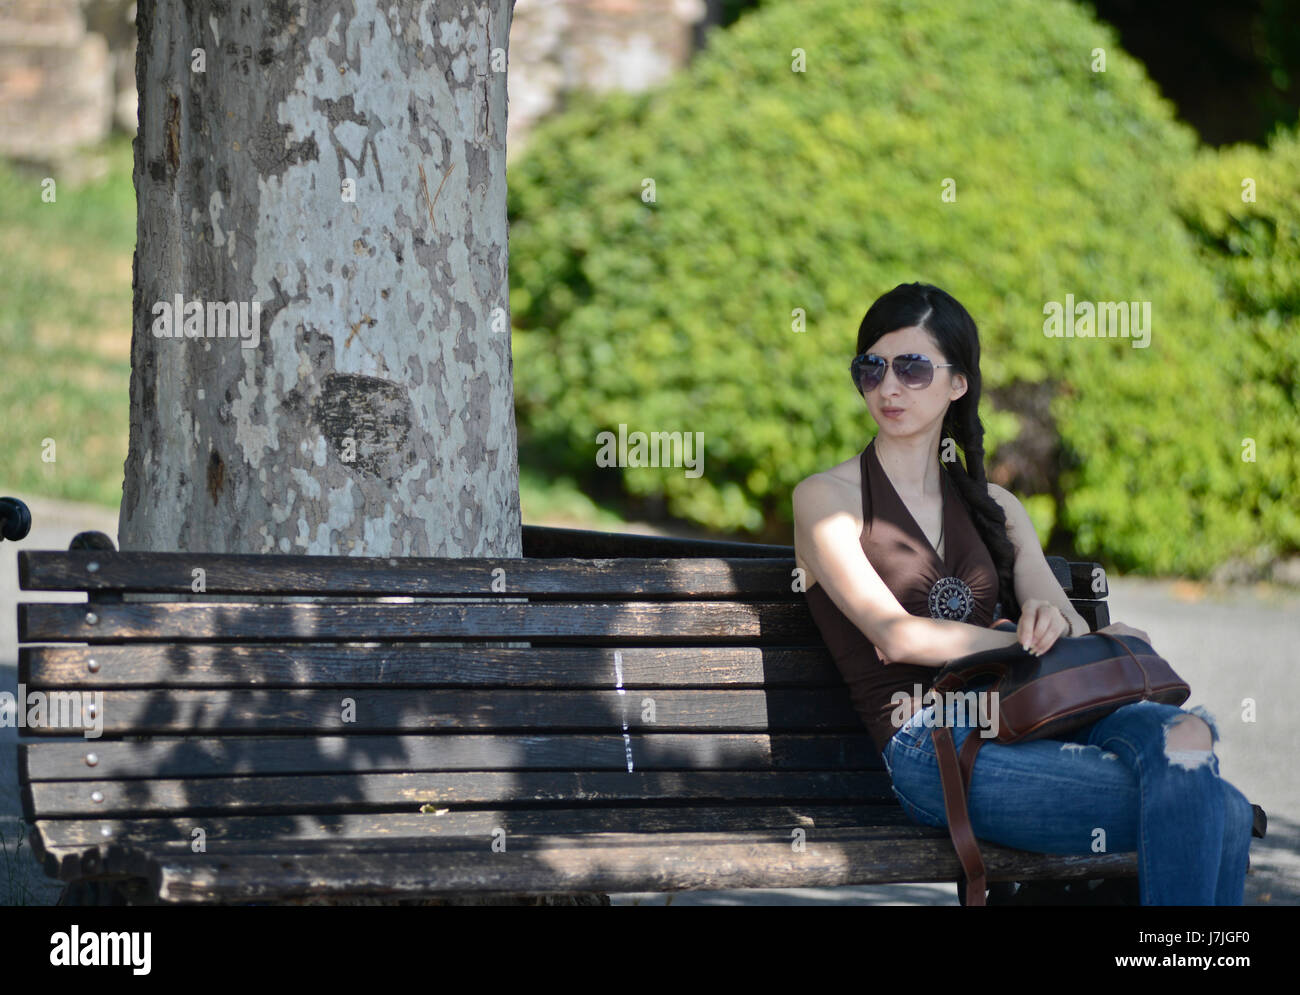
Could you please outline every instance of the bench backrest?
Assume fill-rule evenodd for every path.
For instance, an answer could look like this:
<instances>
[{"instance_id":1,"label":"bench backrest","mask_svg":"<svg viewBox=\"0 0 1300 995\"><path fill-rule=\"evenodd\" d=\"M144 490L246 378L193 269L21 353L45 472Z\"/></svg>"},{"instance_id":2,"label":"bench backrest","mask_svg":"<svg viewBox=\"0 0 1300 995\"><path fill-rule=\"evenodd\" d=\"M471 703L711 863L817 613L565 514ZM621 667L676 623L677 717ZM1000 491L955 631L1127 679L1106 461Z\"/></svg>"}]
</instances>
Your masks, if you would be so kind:
<instances>
[{"instance_id":1,"label":"bench backrest","mask_svg":"<svg viewBox=\"0 0 1300 995\"><path fill-rule=\"evenodd\" d=\"M48 847L92 845L119 832L171 841L193 829L271 839L295 819L315 819L323 832L402 812L419 821L452 814L461 828L507 825L512 832L721 828L815 818L819 826L903 823L881 762L809 615L789 556L671 556L587 559L535 555L563 548L555 531L526 538L524 559L409 559L72 551L19 553L20 584L26 590L87 591L87 603L19 604L20 642L19 659L19 679L27 692L93 697L100 738L27 743L19 748L24 811L29 821L43 820ZM1054 563L1068 591L1093 565ZM1095 628L1105 603L1091 596L1073 601ZM78 730L45 728L24 735L76 735Z\"/></svg>"}]
</instances>

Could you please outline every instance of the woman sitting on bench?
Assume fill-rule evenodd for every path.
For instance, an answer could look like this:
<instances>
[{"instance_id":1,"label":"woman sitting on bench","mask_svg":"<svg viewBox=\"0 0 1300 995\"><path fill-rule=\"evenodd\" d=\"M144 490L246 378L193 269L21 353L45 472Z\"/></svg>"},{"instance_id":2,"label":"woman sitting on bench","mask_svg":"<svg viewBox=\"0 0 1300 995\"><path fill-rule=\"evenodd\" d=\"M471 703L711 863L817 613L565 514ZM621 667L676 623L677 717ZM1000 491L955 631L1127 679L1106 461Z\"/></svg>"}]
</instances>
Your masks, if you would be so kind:
<instances>
[{"instance_id":1,"label":"woman sitting on bench","mask_svg":"<svg viewBox=\"0 0 1300 995\"><path fill-rule=\"evenodd\" d=\"M1061 636L1088 632L1047 563L1030 519L1012 493L986 480L982 424L978 415L981 382L977 325L959 302L936 286L915 283L899 285L873 303L859 327L853 377L879 430L861 453L801 482L793 492L796 562L804 570L808 605L889 772L894 792L907 815L919 824L946 828L945 804L930 728L943 718L919 700L948 660L1018 642L1041 654ZM1068 855L1137 851L1142 905L1241 905L1254 812L1243 794L1220 776L1213 719L1204 711L1144 701L1122 706L1067 738L983 744L972 772L968 804L973 833L980 839L1027 851ZM1101 631L1149 639L1142 631L1116 622ZM957 749L974 728L958 723L951 731ZM989 627L1002 615L1019 623L1015 632Z\"/></svg>"}]
</instances>

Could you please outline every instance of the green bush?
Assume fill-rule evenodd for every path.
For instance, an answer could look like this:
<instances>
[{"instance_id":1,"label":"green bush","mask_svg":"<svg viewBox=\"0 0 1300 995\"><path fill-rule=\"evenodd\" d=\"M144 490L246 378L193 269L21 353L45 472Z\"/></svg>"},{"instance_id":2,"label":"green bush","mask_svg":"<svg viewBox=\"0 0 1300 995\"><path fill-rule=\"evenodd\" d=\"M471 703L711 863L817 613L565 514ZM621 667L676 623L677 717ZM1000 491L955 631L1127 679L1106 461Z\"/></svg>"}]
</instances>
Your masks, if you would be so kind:
<instances>
[{"instance_id":1,"label":"green bush","mask_svg":"<svg viewBox=\"0 0 1300 995\"><path fill-rule=\"evenodd\" d=\"M1300 510L1295 497L1300 471L1300 333L1300 121L1295 128L1275 132L1266 150L1247 145L1202 152L1195 165L1184 172L1176 192L1176 205L1241 322L1238 330L1231 336L1234 390L1223 394L1224 404L1241 404L1246 414L1242 433L1254 443L1255 461L1245 464L1243 504L1255 513L1259 530L1257 555L1261 559L1300 547Z\"/></svg>"},{"instance_id":2,"label":"green bush","mask_svg":"<svg viewBox=\"0 0 1300 995\"><path fill-rule=\"evenodd\" d=\"M875 430L846 373L859 322L873 299L900 282L934 282L962 300L981 328L990 463L1021 429L1017 415L993 407L988 391L1048 383L1061 452L1056 499L1021 493L1040 530L1082 555L1126 568L1196 574L1261 542L1260 488L1240 460L1240 439L1261 429L1233 400L1241 396L1234 318L1208 261L1170 203L1180 172L1195 160L1195 140L1108 27L1065 0L864 3L858 0L766 4L720 32L687 70L652 94L580 99L535 132L508 176L514 359L522 458L602 492L616 479L627 495L663 500L667 512L719 531L788 535L791 490L800 479L856 453ZM1070 294L1078 301L1151 301L1153 331L1149 349L1123 339L1053 339L1044 335L1044 304ZM663 468L597 468L596 435L621 424L630 430L704 432L704 476ZM956 202L941 199L945 177L956 181ZM792 72L793 50L805 53L806 72ZM1092 71L1095 48L1105 50L1105 72ZM806 332L792 330L794 313L806 315Z\"/></svg>"}]
</instances>

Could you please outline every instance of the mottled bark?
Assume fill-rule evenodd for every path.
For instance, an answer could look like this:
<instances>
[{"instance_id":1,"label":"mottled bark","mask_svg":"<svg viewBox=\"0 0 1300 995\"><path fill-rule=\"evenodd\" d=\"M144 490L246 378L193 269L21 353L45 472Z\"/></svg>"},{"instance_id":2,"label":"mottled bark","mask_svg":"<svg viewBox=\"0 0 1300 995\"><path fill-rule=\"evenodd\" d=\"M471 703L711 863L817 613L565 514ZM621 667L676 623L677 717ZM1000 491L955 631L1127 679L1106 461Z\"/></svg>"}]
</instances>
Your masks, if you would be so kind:
<instances>
[{"instance_id":1,"label":"mottled bark","mask_svg":"<svg viewBox=\"0 0 1300 995\"><path fill-rule=\"evenodd\" d=\"M144 0L138 5L140 118L134 169L138 203L130 436L120 528L123 549L388 555L520 555L520 521L509 339L505 189L506 74L503 68L511 15L509 0L476 3L351 0L185 3ZM260 319L245 337L220 337L207 305L241 304ZM154 335L160 306L201 301L204 321L183 329L185 314L174 315L179 339Z\"/></svg>"}]
</instances>

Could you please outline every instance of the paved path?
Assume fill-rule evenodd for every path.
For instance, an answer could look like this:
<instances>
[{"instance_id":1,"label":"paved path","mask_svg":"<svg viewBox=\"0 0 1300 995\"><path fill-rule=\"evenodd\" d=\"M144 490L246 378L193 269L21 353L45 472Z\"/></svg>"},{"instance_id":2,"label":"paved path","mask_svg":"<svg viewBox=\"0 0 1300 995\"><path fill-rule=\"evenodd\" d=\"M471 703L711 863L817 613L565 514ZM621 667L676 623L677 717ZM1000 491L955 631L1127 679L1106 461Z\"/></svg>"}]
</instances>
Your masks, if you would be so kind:
<instances>
[{"instance_id":1,"label":"paved path","mask_svg":"<svg viewBox=\"0 0 1300 995\"><path fill-rule=\"evenodd\" d=\"M1216 719L1220 730L1221 774L1269 813L1268 837L1253 842L1245 902L1254 905L1300 905L1300 702L1300 592L1264 587L1213 592L1191 583L1111 578L1111 618L1144 630L1195 690L1186 707L1202 703ZM0 543L0 692L16 687L16 636L14 604L17 600L16 549L65 549L75 532L94 528L116 537L116 514L101 508L30 500L34 523L31 535L20 544ZM671 898L672 905L778 904L783 905L956 905L956 886L906 884L825 889L793 889L679 893ZM21 814L15 772L16 729L0 729L0 833L6 841L0 861L0 903L53 903L60 889L48 881L23 849L17 860L12 857ZM623 894L611 896L615 905L666 904L664 894Z\"/></svg>"}]
</instances>

